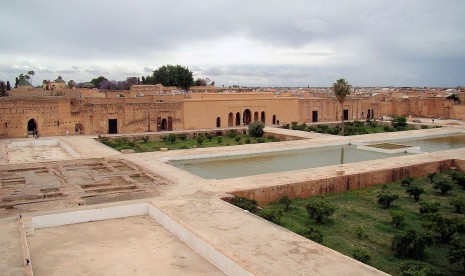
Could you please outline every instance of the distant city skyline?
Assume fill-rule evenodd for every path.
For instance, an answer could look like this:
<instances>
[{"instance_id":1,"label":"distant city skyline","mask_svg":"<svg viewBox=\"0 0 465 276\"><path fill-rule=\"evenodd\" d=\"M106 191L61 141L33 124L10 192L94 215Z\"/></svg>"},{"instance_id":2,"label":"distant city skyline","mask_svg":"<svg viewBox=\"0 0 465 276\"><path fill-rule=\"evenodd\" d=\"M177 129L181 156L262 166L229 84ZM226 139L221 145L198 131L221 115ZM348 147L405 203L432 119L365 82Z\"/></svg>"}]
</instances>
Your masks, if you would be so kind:
<instances>
[{"instance_id":1,"label":"distant city skyline","mask_svg":"<svg viewBox=\"0 0 465 276\"><path fill-rule=\"evenodd\" d=\"M442 1L436 0L386 1L357 0L348 2L291 0L287 1L244 1L208 0L200 2L183 0L93 1L85 0L74 2L45 0L41 1L6 1L0 10L2 42L0 46L0 80L14 82L15 76L35 70L34 85L40 85L44 79L55 80L60 74L66 81L85 82L99 76L118 81L131 77L146 76L159 67L167 64L187 66L194 73L194 77L209 78L218 86L293 87L329 87L338 78L346 78L352 86L368 87L399 86L418 87L448 87L465 86L465 16L465 1L457 0Z\"/></svg>"}]
</instances>

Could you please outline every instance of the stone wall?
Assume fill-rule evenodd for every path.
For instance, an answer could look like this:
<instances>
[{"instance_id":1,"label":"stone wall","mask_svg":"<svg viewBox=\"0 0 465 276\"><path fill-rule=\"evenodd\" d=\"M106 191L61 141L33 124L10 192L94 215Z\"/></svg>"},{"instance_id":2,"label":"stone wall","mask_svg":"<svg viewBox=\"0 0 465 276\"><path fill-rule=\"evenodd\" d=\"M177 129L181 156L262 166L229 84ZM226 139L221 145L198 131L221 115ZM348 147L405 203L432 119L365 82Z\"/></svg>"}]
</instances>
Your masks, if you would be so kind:
<instances>
[{"instance_id":1,"label":"stone wall","mask_svg":"<svg viewBox=\"0 0 465 276\"><path fill-rule=\"evenodd\" d=\"M279 185L232 192L233 195L254 199L262 206L270 202L275 201L286 195L290 198L306 198L329 193L342 192L369 187L376 184L388 183L400 180L408 176L417 177L426 175L427 173L444 171L457 164L452 160L439 161L407 166L381 170L348 175L336 175L336 167L334 176L325 178L283 185Z\"/></svg>"}]
</instances>

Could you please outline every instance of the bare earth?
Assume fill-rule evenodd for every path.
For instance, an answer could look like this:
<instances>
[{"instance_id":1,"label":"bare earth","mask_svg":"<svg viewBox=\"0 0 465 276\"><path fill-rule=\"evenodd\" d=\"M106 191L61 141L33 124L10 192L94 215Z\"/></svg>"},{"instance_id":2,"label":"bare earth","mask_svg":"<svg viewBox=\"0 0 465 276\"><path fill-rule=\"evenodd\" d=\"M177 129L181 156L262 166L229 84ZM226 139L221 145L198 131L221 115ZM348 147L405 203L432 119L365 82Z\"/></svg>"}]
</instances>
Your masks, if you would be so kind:
<instances>
[{"instance_id":1,"label":"bare earth","mask_svg":"<svg viewBox=\"0 0 465 276\"><path fill-rule=\"evenodd\" d=\"M76 275L224 275L223 273L148 216L140 216L70 225L36 230L36 235L28 237L28 241L35 275L65 275L69 276Z\"/></svg>"}]
</instances>

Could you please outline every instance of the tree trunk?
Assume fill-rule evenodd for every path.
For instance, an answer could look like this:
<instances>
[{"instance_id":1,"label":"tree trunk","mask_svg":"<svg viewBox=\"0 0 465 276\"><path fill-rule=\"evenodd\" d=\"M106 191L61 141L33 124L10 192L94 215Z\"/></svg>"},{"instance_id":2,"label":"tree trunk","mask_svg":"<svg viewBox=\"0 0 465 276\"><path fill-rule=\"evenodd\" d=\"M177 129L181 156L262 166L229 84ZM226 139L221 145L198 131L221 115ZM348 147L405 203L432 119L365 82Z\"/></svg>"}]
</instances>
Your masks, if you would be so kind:
<instances>
[{"instance_id":1,"label":"tree trunk","mask_svg":"<svg viewBox=\"0 0 465 276\"><path fill-rule=\"evenodd\" d=\"M341 126L342 130L341 131L341 135L344 136L344 112L343 105L341 102Z\"/></svg>"}]
</instances>

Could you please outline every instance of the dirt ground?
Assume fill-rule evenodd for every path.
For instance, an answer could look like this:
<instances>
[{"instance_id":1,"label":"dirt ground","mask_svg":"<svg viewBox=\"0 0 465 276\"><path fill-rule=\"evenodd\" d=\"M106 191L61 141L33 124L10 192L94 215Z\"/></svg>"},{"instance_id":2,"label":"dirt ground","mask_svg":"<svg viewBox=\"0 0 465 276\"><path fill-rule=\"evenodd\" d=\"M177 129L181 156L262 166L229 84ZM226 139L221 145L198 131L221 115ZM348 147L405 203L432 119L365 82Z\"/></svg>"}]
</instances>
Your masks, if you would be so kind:
<instances>
[{"instance_id":1,"label":"dirt ground","mask_svg":"<svg viewBox=\"0 0 465 276\"><path fill-rule=\"evenodd\" d=\"M28 238L34 274L38 276L45 275L65 275L69 276L78 275L224 275L223 273L148 216L140 216L70 225L36 230L36 234Z\"/></svg>"}]
</instances>

